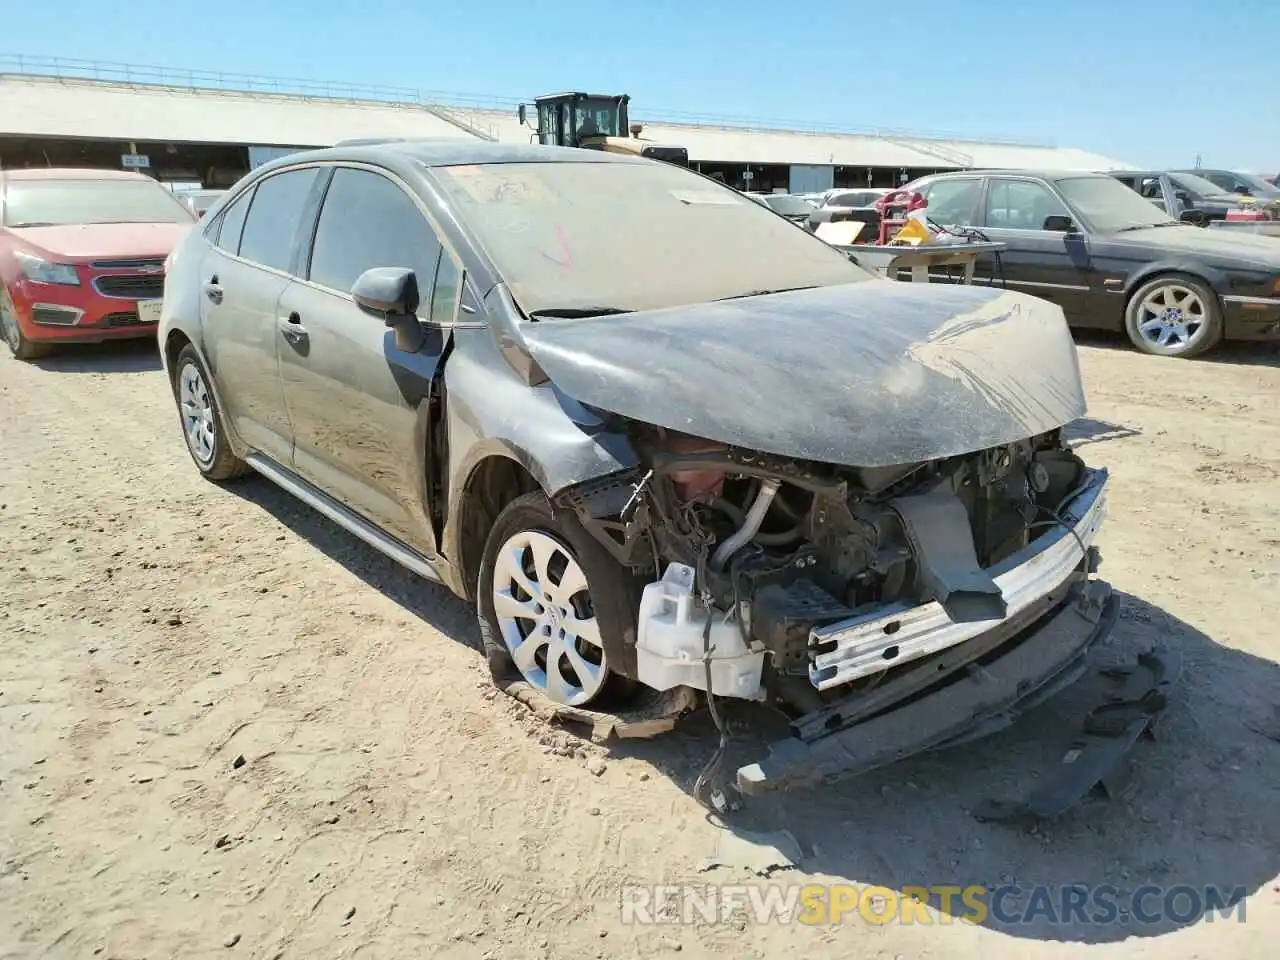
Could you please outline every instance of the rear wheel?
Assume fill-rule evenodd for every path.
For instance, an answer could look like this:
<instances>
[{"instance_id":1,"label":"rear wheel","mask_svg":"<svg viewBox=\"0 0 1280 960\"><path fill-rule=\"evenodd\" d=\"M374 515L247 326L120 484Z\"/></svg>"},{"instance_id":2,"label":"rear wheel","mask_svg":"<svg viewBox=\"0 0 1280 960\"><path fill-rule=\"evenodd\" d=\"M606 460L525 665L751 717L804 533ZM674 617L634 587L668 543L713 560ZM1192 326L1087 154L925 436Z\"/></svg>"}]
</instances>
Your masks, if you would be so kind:
<instances>
[{"instance_id":1,"label":"rear wheel","mask_svg":"<svg viewBox=\"0 0 1280 960\"><path fill-rule=\"evenodd\" d=\"M188 343L179 353L175 363L174 391L184 435L190 455L203 475L210 480L219 481L235 478L247 472L247 464L235 456L230 446L217 402L212 390L208 373L196 349Z\"/></svg>"},{"instance_id":2,"label":"rear wheel","mask_svg":"<svg viewBox=\"0 0 1280 960\"><path fill-rule=\"evenodd\" d=\"M1195 356L1216 346L1223 337L1222 311L1216 294L1204 282L1185 275L1165 275L1146 282L1134 293L1126 309L1125 326L1128 337L1142 351L1155 355L1184 358Z\"/></svg>"},{"instance_id":3,"label":"rear wheel","mask_svg":"<svg viewBox=\"0 0 1280 960\"><path fill-rule=\"evenodd\" d=\"M501 512L487 540L478 581L477 610L481 637L494 679L513 678L513 671L554 703L576 707L617 702L633 691L635 684L621 673L634 673L634 644L639 595L635 579L586 532L572 515L557 513L543 493L537 492L518 497Z\"/></svg>"},{"instance_id":4,"label":"rear wheel","mask_svg":"<svg viewBox=\"0 0 1280 960\"><path fill-rule=\"evenodd\" d=\"M7 289L0 289L0 332L14 357L20 360L33 360L47 355L51 349L48 344L31 341L23 333L19 325L16 310Z\"/></svg>"}]
</instances>

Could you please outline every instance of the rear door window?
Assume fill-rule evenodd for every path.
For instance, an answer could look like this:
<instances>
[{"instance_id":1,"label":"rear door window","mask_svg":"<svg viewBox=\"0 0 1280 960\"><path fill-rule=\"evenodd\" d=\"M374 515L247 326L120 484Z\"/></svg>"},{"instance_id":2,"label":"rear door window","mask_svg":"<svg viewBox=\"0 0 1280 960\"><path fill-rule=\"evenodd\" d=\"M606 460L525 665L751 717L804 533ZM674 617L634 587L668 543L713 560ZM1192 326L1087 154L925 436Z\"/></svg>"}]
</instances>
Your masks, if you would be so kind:
<instances>
[{"instance_id":1,"label":"rear door window","mask_svg":"<svg viewBox=\"0 0 1280 960\"><path fill-rule=\"evenodd\" d=\"M258 264L286 271L291 269L298 234L310 193L320 172L319 168L309 168L272 175L258 184L244 225L239 247L239 255Z\"/></svg>"},{"instance_id":2,"label":"rear door window","mask_svg":"<svg viewBox=\"0 0 1280 960\"><path fill-rule=\"evenodd\" d=\"M980 178L941 180L928 185L921 191L927 202L926 212L929 218L940 224L949 225L972 225L981 183Z\"/></svg>"},{"instance_id":3,"label":"rear door window","mask_svg":"<svg viewBox=\"0 0 1280 960\"><path fill-rule=\"evenodd\" d=\"M415 272L422 304L428 304L442 247L431 225L407 193L387 177L367 170L340 168L335 171L321 211L312 248L309 275L311 281L346 294L365 270L380 267L410 268Z\"/></svg>"}]
</instances>

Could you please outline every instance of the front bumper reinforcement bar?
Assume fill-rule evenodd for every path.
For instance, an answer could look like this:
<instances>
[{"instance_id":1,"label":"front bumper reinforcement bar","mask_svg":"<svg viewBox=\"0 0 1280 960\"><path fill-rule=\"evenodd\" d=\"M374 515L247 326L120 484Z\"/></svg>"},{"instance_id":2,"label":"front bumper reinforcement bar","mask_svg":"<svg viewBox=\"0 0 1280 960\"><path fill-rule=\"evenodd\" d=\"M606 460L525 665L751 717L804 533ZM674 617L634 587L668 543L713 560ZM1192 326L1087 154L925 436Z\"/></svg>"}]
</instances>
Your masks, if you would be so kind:
<instances>
[{"instance_id":1,"label":"front bumper reinforcement bar","mask_svg":"<svg viewBox=\"0 0 1280 960\"><path fill-rule=\"evenodd\" d=\"M819 690L828 690L883 671L889 664L897 666L971 640L991 630L1000 620L954 622L937 600L921 604L895 603L842 621L813 628L810 634L810 683ZM1073 578L1085 552L1092 545L1106 514L1108 472L1101 468L1089 470L1087 484L1063 507L1062 518L1069 529L1058 525L985 572L999 588L1007 608L1006 618L1015 617Z\"/></svg>"}]
</instances>

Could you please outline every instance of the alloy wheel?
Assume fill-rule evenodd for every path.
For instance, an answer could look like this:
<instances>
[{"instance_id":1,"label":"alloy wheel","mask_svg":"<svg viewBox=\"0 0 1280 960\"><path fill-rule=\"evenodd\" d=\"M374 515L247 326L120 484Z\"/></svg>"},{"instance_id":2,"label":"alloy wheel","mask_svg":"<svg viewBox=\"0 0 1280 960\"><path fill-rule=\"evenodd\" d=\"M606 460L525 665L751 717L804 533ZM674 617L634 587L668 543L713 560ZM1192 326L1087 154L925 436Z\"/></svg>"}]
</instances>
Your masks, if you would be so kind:
<instances>
[{"instance_id":1,"label":"alloy wheel","mask_svg":"<svg viewBox=\"0 0 1280 960\"><path fill-rule=\"evenodd\" d=\"M1186 346L1195 339L1208 320L1205 304L1197 291L1183 284L1171 283L1156 287L1140 302L1136 326L1140 335L1147 343L1164 351L1175 350Z\"/></svg>"},{"instance_id":2,"label":"alloy wheel","mask_svg":"<svg viewBox=\"0 0 1280 960\"><path fill-rule=\"evenodd\" d=\"M179 376L179 401L186 440L192 456L203 466L207 466L213 462L216 451L216 421L211 396L202 373L195 364L189 362L182 367Z\"/></svg>"},{"instance_id":3,"label":"alloy wheel","mask_svg":"<svg viewBox=\"0 0 1280 960\"><path fill-rule=\"evenodd\" d=\"M610 675L586 576L569 547L545 532L527 529L508 538L498 551L494 563L492 598L497 624L508 651L524 679L554 702L574 706L586 705L601 692Z\"/></svg>"}]
</instances>

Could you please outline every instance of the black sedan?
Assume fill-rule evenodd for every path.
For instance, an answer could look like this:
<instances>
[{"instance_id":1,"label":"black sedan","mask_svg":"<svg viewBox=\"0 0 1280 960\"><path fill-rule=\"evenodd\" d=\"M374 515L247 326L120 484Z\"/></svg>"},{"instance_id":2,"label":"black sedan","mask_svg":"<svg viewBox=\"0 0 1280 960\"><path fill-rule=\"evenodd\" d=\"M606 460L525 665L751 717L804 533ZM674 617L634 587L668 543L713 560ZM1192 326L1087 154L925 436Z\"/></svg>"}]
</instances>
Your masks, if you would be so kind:
<instances>
[{"instance_id":1,"label":"black sedan","mask_svg":"<svg viewBox=\"0 0 1280 960\"><path fill-rule=\"evenodd\" d=\"M1274 238L1201 229L1176 220L1110 175L1069 172L984 171L943 174L922 178L909 186L927 197L929 217L938 224L969 226L1008 246L998 260L980 261L977 282L1003 280L1012 288L1036 294L1061 305L1072 326L1124 331L1139 349L1156 355L1189 357L1210 349L1223 339L1280 340L1280 241Z\"/></svg>"}]
</instances>

